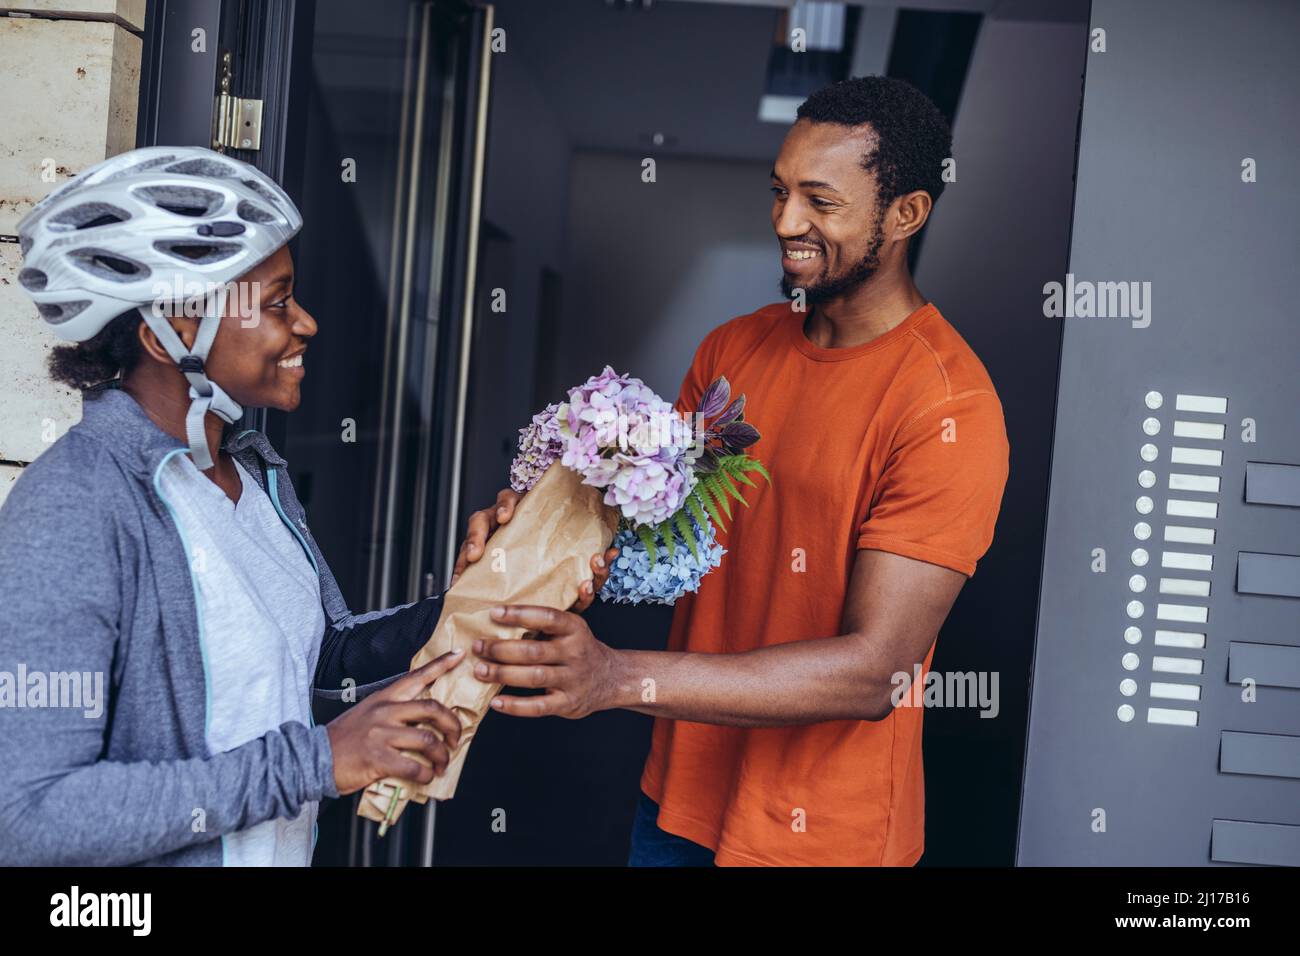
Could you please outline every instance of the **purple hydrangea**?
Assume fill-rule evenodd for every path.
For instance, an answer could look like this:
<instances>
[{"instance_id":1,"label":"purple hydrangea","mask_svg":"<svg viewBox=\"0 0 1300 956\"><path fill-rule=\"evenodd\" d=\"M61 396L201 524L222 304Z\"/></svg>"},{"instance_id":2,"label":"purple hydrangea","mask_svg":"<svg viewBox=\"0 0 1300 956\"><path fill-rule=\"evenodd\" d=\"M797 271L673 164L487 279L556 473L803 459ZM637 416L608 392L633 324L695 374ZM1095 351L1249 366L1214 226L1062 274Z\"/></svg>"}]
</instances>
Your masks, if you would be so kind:
<instances>
[{"instance_id":1,"label":"purple hydrangea","mask_svg":"<svg viewBox=\"0 0 1300 956\"><path fill-rule=\"evenodd\" d=\"M639 379L615 373L608 365L601 374L569 392L567 402L560 405L555 413L563 448L561 463L581 474L586 484L605 489L604 503L619 508L623 518L634 524L658 524L680 509L696 480L686 454L695 440L689 423Z\"/></svg>"},{"instance_id":2,"label":"purple hydrangea","mask_svg":"<svg viewBox=\"0 0 1300 956\"><path fill-rule=\"evenodd\" d=\"M556 415L559 405L552 403L541 412L533 416L530 424L519 431L518 447L520 451L510 466L510 481L512 489L522 494L531 489L555 460L561 456L563 447Z\"/></svg>"}]
</instances>

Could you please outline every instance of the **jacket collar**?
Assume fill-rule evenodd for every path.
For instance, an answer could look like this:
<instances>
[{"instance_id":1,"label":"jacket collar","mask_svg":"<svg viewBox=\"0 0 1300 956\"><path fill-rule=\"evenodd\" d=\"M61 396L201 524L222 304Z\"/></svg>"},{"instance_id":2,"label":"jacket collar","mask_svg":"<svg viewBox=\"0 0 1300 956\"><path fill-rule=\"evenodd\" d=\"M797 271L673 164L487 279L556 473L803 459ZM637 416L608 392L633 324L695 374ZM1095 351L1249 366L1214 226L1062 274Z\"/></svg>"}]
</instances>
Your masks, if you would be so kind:
<instances>
[{"instance_id":1,"label":"jacket collar","mask_svg":"<svg viewBox=\"0 0 1300 956\"><path fill-rule=\"evenodd\" d=\"M285 467L287 463L274 449L265 434L254 429L239 430L231 428L228 432L221 447L230 454L235 455L250 449L270 467Z\"/></svg>"},{"instance_id":2,"label":"jacket collar","mask_svg":"<svg viewBox=\"0 0 1300 956\"><path fill-rule=\"evenodd\" d=\"M102 443L130 470L150 479L167 454L178 449L184 451L188 448L182 441L158 428L134 399L114 381L85 391L83 395L82 421L76 428ZM270 467L283 467L287 463L274 449L264 434L253 429L241 430L228 429L221 448L232 455L250 449Z\"/></svg>"}]
</instances>

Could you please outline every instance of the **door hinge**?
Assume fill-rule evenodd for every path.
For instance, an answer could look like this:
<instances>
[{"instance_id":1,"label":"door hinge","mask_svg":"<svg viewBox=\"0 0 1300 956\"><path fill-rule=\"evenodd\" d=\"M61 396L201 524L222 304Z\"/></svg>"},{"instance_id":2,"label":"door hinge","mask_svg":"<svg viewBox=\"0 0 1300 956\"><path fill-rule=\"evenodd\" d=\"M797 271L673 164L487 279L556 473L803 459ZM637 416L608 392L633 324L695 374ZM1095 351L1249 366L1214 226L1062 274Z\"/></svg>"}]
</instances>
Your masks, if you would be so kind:
<instances>
[{"instance_id":1,"label":"door hinge","mask_svg":"<svg viewBox=\"0 0 1300 956\"><path fill-rule=\"evenodd\" d=\"M232 76L232 55L230 51L222 51L220 83L214 111L213 148L220 152L230 149L260 151L263 102L259 99L250 99L233 96L230 91Z\"/></svg>"}]
</instances>

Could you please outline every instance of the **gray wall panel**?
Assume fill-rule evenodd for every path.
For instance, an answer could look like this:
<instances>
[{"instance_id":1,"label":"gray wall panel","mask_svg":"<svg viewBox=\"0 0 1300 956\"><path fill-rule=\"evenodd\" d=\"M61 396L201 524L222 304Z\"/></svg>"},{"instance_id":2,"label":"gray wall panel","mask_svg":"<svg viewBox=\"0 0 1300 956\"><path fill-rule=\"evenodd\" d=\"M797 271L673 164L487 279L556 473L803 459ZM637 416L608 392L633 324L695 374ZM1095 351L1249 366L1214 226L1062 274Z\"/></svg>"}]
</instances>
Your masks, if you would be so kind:
<instances>
[{"instance_id":1,"label":"gray wall panel","mask_svg":"<svg viewBox=\"0 0 1300 956\"><path fill-rule=\"evenodd\" d=\"M1300 4L1259 0L1094 0L1091 26L1105 28L1107 52L1089 54L1081 128L1070 269L1078 282L1150 282L1150 323L1142 328L1127 318L1065 318L1018 856L1019 864L1209 865L1215 820L1300 826L1300 780L1219 772L1220 732L1300 734L1300 690L1260 686L1251 704L1227 678L1230 640L1300 646L1300 599L1238 594L1235 579L1238 552L1293 554L1300 550L1300 509L1245 503L1246 461L1300 463L1298 332L1293 284L1300 238L1300 200L1295 175L1299 70L1293 47L1300 30ZM1169 491L1169 473L1221 476L1219 494ZM1217 518L1176 520L1165 514L1169 499L1218 503ZM1223 423L1223 441L1173 438L1174 420ZM1166 524L1214 529L1213 547L1163 542ZM1170 464L1174 446L1222 450L1221 467ZM1159 603L1208 608L1203 626L1157 620ZM1214 555L1210 572L1161 568L1165 551ZM1161 577L1211 582L1209 598L1160 595ZM1206 634L1204 649L1156 647L1157 628ZM1224 414L1176 411L1178 394L1226 397ZM1198 701L1170 701L1150 697L1153 681L1197 687ZM1158 656L1200 661L1203 673L1183 676L1153 670ZM1193 727L1147 722L1150 706L1192 712ZM1277 862L1222 848L1214 857L1221 862ZM1243 183L1240 167L1247 156L1258 163L1258 182ZM1154 532L1146 542L1135 539L1133 526L1144 519ZM1256 442L1242 442L1243 418L1255 420ZM1091 569L1095 548L1106 549L1106 573ZM1158 457L1148 464L1138 454L1143 443L1155 444ZM1152 514L1139 515L1135 503L1142 494L1152 498ZM1150 563L1136 567L1129 556L1140 546ZM1155 487L1140 488L1138 474L1153 471ZM1146 577L1145 592L1130 590L1133 574ZM1160 423L1158 435L1143 433L1148 416ZM1143 399L1150 390L1164 399L1154 410ZM1125 678L1137 685L1132 697L1120 692ZM1125 703L1135 710L1127 723L1117 713ZM1128 627L1140 628L1140 641L1127 643ZM1144 606L1135 618L1126 612L1133 599ZM1134 670L1124 668L1124 655L1136 655Z\"/></svg>"}]
</instances>

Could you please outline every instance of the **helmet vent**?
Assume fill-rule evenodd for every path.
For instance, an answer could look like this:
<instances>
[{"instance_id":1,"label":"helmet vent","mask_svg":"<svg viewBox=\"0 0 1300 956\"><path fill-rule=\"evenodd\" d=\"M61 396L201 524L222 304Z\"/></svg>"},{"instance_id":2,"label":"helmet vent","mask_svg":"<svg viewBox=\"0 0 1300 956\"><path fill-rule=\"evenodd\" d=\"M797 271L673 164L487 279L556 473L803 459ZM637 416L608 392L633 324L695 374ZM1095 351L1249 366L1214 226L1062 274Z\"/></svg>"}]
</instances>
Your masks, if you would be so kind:
<instances>
[{"instance_id":1,"label":"helmet vent","mask_svg":"<svg viewBox=\"0 0 1300 956\"><path fill-rule=\"evenodd\" d=\"M46 273L40 270L32 268L25 268L20 271L18 278L21 285L26 289L30 291L41 291L45 289L48 281L48 277Z\"/></svg>"},{"instance_id":2,"label":"helmet vent","mask_svg":"<svg viewBox=\"0 0 1300 956\"><path fill-rule=\"evenodd\" d=\"M242 199L238 204L236 210L238 216L245 221L262 224L275 222L278 217L271 211Z\"/></svg>"},{"instance_id":3,"label":"helmet vent","mask_svg":"<svg viewBox=\"0 0 1300 956\"><path fill-rule=\"evenodd\" d=\"M77 249L68 254L70 260L83 270L99 278L119 282L128 282L146 278L151 274L148 266L99 249Z\"/></svg>"},{"instance_id":4,"label":"helmet vent","mask_svg":"<svg viewBox=\"0 0 1300 956\"><path fill-rule=\"evenodd\" d=\"M37 305L40 314L50 324L61 324L70 320L90 306L91 302L87 300L79 300L56 304L43 303Z\"/></svg>"},{"instance_id":5,"label":"helmet vent","mask_svg":"<svg viewBox=\"0 0 1300 956\"><path fill-rule=\"evenodd\" d=\"M52 228L56 226L79 230L128 221L131 217L130 213L110 204L101 202L90 202L81 204L65 210L52 217L49 222Z\"/></svg>"},{"instance_id":6,"label":"helmet vent","mask_svg":"<svg viewBox=\"0 0 1300 956\"><path fill-rule=\"evenodd\" d=\"M20 235L20 248L21 254L25 257L31 249L34 243L34 241L30 235Z\"/></svg>"},{"instance_id":7,"label":"helmet vent","mask_svg":"<svg viewBox=\"0 0 1300 956\"><path fill-rule=\"evenodd\" d=\"M219 242L172 241L155 241L154 248L158 251L178 259L197 264L209 264L223 261L239 253L243 247L239 243Z\"/></svg>"},{"instance_id":8,"label":"helmet vent","mask_svg":"<svg viewBox=\"0 0 1300 956\"><path fill-rule=\"evenodd\" d=\"M135 190L136 195L151 203L155 206L178 215L195 218L213 215L222 205L224 200L221 194L211 191L192 187L163 185L143 187Z\"/></svg>"},{"instance_id":9,"label":"helmet vent","mask_svg":"<svg viewBox=\"0 0 1300 956\"><path fill-rule=\"evenodd\" d=\"M236 169L224 163L205 158L198 158L183 161L168 167L164 172L213 178L237 178L239 174Z\"/></svg>"},{"instance_id":10,"label":"helmet vent","mask_svg":"<svg viewBox=\"0 0 1300 956\"><path fill-rule=\"evenodd\" d=\"M280 204L279 199L263 185L255 180L250 178L242 179L241 183L277 208Z\"/></svg>"},{"instance_id":11,"label":"helmet vent","mask_svg":"<svg viewBox=\"0 0 1300 956\"><path fill-rule=\"evenodd\" d=\"M171 154L153 158L126 167L117 171L105 178L102 182L108 182L128 176L134 176L144 171L173 162L176 157Z\"/></svg>"}]
</instances>

